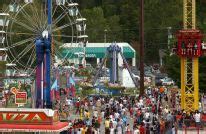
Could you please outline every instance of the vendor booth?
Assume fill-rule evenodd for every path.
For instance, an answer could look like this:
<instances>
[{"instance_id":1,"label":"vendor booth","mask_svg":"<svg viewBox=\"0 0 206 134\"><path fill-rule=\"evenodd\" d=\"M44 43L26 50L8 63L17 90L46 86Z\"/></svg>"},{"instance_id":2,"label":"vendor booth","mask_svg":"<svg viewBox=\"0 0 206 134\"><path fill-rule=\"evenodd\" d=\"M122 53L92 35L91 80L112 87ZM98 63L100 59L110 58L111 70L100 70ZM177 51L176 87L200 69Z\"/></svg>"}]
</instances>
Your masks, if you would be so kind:
<instances>
[{"instance_id":1,"label":"vendor booth","mask_svg":"<svg viewBox=\"0 0 206 134\"><path fill-rule=\"evenodd\" d=\"M68 123L66 122L60 122L59 119L58 111L49 109L34 109L20 108L22 109L14 108L0 108L0 132L33 132L59 133L63 131L68 129Z\"/></svg>"}]
</instances>

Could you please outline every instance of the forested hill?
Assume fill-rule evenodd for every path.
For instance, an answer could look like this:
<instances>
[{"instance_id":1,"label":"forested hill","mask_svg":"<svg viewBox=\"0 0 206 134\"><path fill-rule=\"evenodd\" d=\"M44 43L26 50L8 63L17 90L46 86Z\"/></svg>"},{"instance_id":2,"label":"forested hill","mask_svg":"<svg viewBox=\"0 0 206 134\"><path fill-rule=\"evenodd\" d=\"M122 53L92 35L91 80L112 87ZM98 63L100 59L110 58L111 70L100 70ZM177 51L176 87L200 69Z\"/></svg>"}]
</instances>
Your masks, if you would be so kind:
<instances>
[{"instance_id":1,"label":"forested hill","mask_svg":"<svg viewBox=\"0 0 206 134\"><path fill-rule=\"evenodd\" d=\"M136 50L138 50L139 32L139 6L140 0L73 0L71 1L79 3L80 11L83 17L87 18L87 31L86 31L89 36L88 42L104 42L105 33L107 42L114 42L112 41L121 42L127 42L131 43ZM182 16L183 12L182 7L183 7L182 0L145 0L145 50L146 52L145 59L147 63L153 63L158 62L158 50L167 48L168 38L168 27L172 27L171 32L174 33L178 30L182 28ZM197 0L197 25L201 30L206 32L206 23L205 19L206 13L206 0ZM0 8L5 5L15 0L13 0L0 0ZM17 1L24 1L22 0L16 0ZM57 0L53 0L54 2Z\"/></svg>"},{"instance_id":2,"label":"forested hill","mask_svg":"<svg viewBox=\"0 0 206 134\"><path fill-rule=\"evenodd\" d=\"M87 18L87 33L89 36L89 42L103 42L104 40L105 29L107 29L107 42L118 41L116 42L122 41L131 43L138 52L139 44L138 46L139 36L139 6L140 0L76 0L80 5L81 11L83 16ZM145 15L145 63L150 64L155 63L159 63L159 58L158 53L159 49L168 49L168 27L171 27L171 32L174 36L177 30L182 29L183 25L183 0L145 0L145 8L144 6ZM164 63L166 72L180 85L180 66L179 59L176 55L170 56L165 56ZM197 28L201 30L204 33L206 33L206 0L196 0L197 24ZM202 57L200 60L200 88L203 92L206 88L206 72L204 71L206 68L206 57ZM169 45L172 46L173 45L173 41L169 41ZM167 50L169 54L169 50Z\"/></svg>"},{"instance_id":3,"label":"forested hill","mask_svg":"<svg viewBox=\"0 0 206 134\"><path fill-rule=\"evenodd\" d=\"M104 40L105 29L107 29L106 33L108 42L117 41L117 42L122 41L132 43L134 48L138 51L139 29L139 0L76 0L80 5L82 15L87 18L87 33L89 36L89 42L103 42ZM182 20L183 9L183 5L182 0L145 0L145 47L146 53L145 58L147 63L153 63L158 62L158 50L167 48L168 38L168 27L172 28L171 32L174 33L178 30L182 28L183 18ZM205 18L206 14L206 0L197 0L197 25L201 30L206 32Z\"/></svg>"}]
</instances>

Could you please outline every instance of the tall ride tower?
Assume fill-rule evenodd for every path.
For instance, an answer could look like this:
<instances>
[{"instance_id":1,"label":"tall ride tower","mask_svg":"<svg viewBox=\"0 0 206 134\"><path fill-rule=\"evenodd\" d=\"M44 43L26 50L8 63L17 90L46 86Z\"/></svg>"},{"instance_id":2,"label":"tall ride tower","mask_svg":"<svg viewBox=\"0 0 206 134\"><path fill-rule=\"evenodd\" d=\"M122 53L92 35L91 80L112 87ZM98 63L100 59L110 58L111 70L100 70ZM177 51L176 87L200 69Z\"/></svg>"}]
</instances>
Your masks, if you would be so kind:
<instances>
[{"instance_id":1,"label":"tall ride tower","mask_svg":"<svg viewBox=\"0 0 206 134\"><path fill-rule=\"evenodd\" d=\"M196 0L183 0L183 30L179 30L176 36L178 40L176 48L176 52L177 54L181 59L181 109L183 109L187 112L198 110L199 98L199 65L198 60L199 58L202 54L202 35L200 31L196 29Z\"/></svg>"}]
</instances>

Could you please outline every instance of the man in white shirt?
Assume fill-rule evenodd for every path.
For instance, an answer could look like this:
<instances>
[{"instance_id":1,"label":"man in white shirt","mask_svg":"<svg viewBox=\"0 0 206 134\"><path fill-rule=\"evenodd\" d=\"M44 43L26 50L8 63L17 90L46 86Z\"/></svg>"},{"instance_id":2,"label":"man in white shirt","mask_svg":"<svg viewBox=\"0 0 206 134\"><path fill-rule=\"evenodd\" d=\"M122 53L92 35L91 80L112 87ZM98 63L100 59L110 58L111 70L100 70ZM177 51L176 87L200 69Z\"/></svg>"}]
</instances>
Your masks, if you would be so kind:
<instances>
[{"instance_id":1,"label":"man in white shirt","mask_svg":"<svg viewBox=\"0 0 206 134\"><path fill-rule=\"evenodd\" d=\"M150 115L149 111L148 113L147 111L144 116L146 121L148 118L149 120Z\"/></svg>"},{"instance_id":2,"label":"man in white shirt","mask_svg":"<svg viewBox=\"0 0 206 134\"><path fill-rule=\"evenodd\" d=\"M82 133L80 127L77 131L77 134L81 134Z\"/></svg>"},{"instance_id":3,"label":"man in white shirt","mask_svg":"<svg viewBox=\"0 0 206 134\"><path fill-rule=\"evenodd\" d=\"M201 113L200 115L199 111L196 111L195 115L194 116L195 121L196 123L196 127L200 127L201 123L200 119L201 121Z\"/></svg>"},{"instance_id":4,"label":"man in white shirt","mask_svg":"<svg viewBox=\"0 0 206 134\"><path fill-rule=\"evenodd\" d=\"M114 119L118 119L120 115L118 112L115 112L114 117L116 118Z\"/></svg>"},{"instance_id":5,"label":"man in white shirt","mask_svg":"<svg viewBox=\"0 0 206 134\"><path fill-rule=\"evenodd\" d=\"M123 104L121 102L120 104L120 109L124 108L123 107Z\"/></svg>"},{"instance_id":6,"label":"man in white shirt","mask_svg":"<svg viewBox=\"0 0 206 134\"><path fill-rule=\"evenodd\" d=\"M167 105L164 110L164 114L168 114L169 110Z\"/></svg>"},{"instance_id":7,"label":"man in white shirt","mask_svg":"<svg viewBox=\"0 0 206 134\"><path fill-rule=\"evenodd\" d=\"M114 130L117 128L117 122L118 121L114 120L112 121Z\"/></svg>"},{"instance_id":8,"label":"man in white shirt","mask_svg":"<svg viewBox=\"0 0 206 134\"><path fill-rule=\"evenodd\" d=\"M139 134L139 129L137 128L134 129L134 134Z\"/></svg>"},{"instance_id":9,"label":"man in white shirt","mask_svg":"<svg viewBox=\"0 0 206 134\"><path fill-rule=\"evenodd\" d=\"M95 109L93 112L93 115L96 119L98 116L98 111Z\"/></svg>"},{"instance_id":10,"label":"man in white shirt","mask_svg":"<svg viewBox=\"0 0 206 134\"><path fill-rule=\"evenodd\" d=\"M104 120L105 113L106 112L102 110L101 112L101 116Z\"/></svg>"},{"instance_id":11,"label":"man in white shirt","mask_svg":"<svg viewBox=\"0 0 206 134\"><path fill-rule=\"evenodd\" d=\"M140 99L139 102L140 107L141 107L145 104L143 104L143 99Z\"/></svg>"}]
</instances>

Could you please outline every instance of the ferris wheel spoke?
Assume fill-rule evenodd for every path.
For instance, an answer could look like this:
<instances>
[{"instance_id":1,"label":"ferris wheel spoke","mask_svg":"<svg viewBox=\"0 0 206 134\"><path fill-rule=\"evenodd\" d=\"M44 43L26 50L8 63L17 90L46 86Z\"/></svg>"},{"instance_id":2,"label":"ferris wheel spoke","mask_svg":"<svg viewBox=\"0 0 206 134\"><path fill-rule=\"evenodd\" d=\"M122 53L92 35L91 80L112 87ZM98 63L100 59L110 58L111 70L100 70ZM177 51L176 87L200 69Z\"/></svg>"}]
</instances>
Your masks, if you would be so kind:
<instances>
[{"instance_id":1,"label":"ferris wheel spoke","mask_svg":"<svg viewBox=\"0 0 206 134\"><path fill-rule=\"evenodd\" d=\"M32 41L36 38L34 37L30 37L30 38L17 42L11 46L7 47L6 48L6 49L10 49L24 44L30 41Z\"/></svg>"},{"instance_id":2,"label":"ferris wheel spoke","mask_svg":"<svg viewBox=\"0 0 206 134\"><path fill-rule=\"evenodd\" d=\"M54 39L54 41L57 45L54 46L54 53L58 54L60 57L64 57L63 56L59 50L60 49L56 46L60 46L62 43L59 42Z\"/></svg>"},{"instance_id":3,"label":"ferris wheel spoke","mask_svg":"<svg viewBox=\"0 0 206 134\"><path fill-rule=\"evenodd\" d=\"M74 36L64 35L60 34L62 35L52 35L52 37L60 37L73 38L77 36Z\"/></svg>"},{"instance_id":4,"label":"ferris wheel spoke","mask_svg":"<svg viewBox=\"0 0 206 134\"><path fill-rule=\"evenodd\" d=\"M43 25L42 30L44 30L48 28L47 24L48 22L47 23L47 18L44 14L43 17L44 15L43 21Z\"/></svg>"},{"instance_id":5,"label":"ferris wheel spoke","mask_svg":"<svg viewBox=\"0 0 206 134\"><path fill-rule=\"evenodd\" d=\"M42 31L45 30L47 22L46 20L47 20L44 13L43 6L42 4L41 8L40 17L41 19L40 20L42 28L41 29Z\"/></svg>"},{"instance_id":6,"label":"ferris wheel spoke","mask_svg":"<svg viewBox=\"0 0 206 134\"><path fill-rule=\"evenodd\" d=\"M47 28L47 23L48 23L46 14L46 10L43 9L46 9L46 4L44 8L42 5L42 12L41 10L42 16L42 21L43 25L42 30L48 29ZM52 18L53 18L53 17L52 16Z\"/></svg>"},{"instance_id":7,"label":"ferris wheel spoke","mask_svg":"<svg viewBox=\"0 0 206 134\"><path fill-rule=\"evenodd\" d=\"M35 71L37 66L33 67L35 68L30 68L31 72L30 70L29 76L30 76L35 73Z\"/></svg>"},{"instance_id":8,"label":"ferris wheel spoke","mask_svg":"<svg viewBox=\"0 0 206 134\"><path fill-rule=\"evenodd\" d=\"M54 26L60 21L67 15L67 12L65 11L57 17L56 20L53 21L53 26Z\"/></svg>"},{"instance_id":9,"label":"ferris wheel spoke","mask_svg":"<svg viewBox=\"0 0 206 134\"><path fill-rule=\"evenodd\" d=\"M63 57L63 56L57 47L55 45L55 50L54 50L56 54L57 54L62 57Z\"/></svg>"},{"instance_id":10,"label":"ferris wheel spoke","mask_svg":"<svg viewBox=\"0 0 206 134\"><path fill-rule=\"evenodd\" d=\"M39 30L40 30L40 26L39 22L40 20L38 16L38 12L37 14L35 3L32 7L31 5L31 8L33 20L36 24L36 29Z\"/></svg>"},{"instance_id":11,"label":"ferris wheel spoke","mask_svg":"<svg viewBox=\"0 0 206 134\"><path fill-rule=\"evenodd\" d=\"M52 15L52 18L54 18L54 14L56 13L58 6L55 6L55 8Z\"/></svg>"},{"instance_id":12,"label":"ferris wheel spoke","mask_svg":"<svg viewBox=\"0 0 206 134\"><path fill-rule=\"evenodd\" d=\"M27 29L28 30L33 31L31 32L38 31L33 28L21 22L20 22L13 18L13 20L12 18L13 22Z\"/></svg>"},{"instance_id":13,"label":"ferris wheel spoke","mask_svg":"<svg viewBox=\"0 0 206 134\"><path fill-rule=\"evenodd\" d=\"M66 24L58 27L53 30L53 32L60 30L61 30L68 27L73 25L74 24L76 23L72 23L70 24Z\"/></svg>"},{"instance_id":14,"label":"ferris wheel spoke","mask_svg":"<svg viewBox=\"0 0 206 134\"><path fill-rule=\"evenodd\" d=\"M31 44L34 42L30 43L29 45L26 45L28 46L23 49L25 50L22 50L22 52L18 54L17 58L15 59L18 61L30 51L31 49L31 48L35 47Z\"/></svg>"},{"instance_id":15,"label":"ferris wheel spoke","mask_svg":"<svg viewBox=\"0 0 206 134\"><path fill-rule=\"evenodd\" d=\"M29 33L17 32L8 32L5 34L10 35L28 35L37 36L39 34Z\"/></svg>"},{"instance_id":16,"label":"ferris wheel spoke","mask_svg":"<svg viewBox=\"0 0 206 134\"><path fill-rule=\"evenodd\" d=\"M68 56L69 52L67 52L67 53L64 57L59 50L59 49L56 45L54 49L54 50L56 54L60 56L63 60L64 62L67 56ZM54 39L54 42L57 44L61 44L61 43L57 41Z\"/></svg>"},{"instance_id":17,"label":"ferris wheel spoke","mask_svg":"<svg viewBox=\"0 0 206 134\"><path fill-rule=\"evenodd\" d=\"M28 60L26 64L26 67L28 67L30 62L32 61L32 57L33 57L35 53L35 49L33 49L31 55L30 55ZM30 65L32 65L31 63Z\"/></svg>"},{"instance_id":18,"label":"ferris wheel spoke","mask_svg":"<svg viewBox=\"0 0 206 134\"><path fill-rule=\"evenodd\" d=\"M23 7L22 10L20 10L22 13L25 19L31 24L34 29L36 29L38 27L36 21L35 23L35 19L32 18Z\"/></svg>"},{"instance_id":19,"label":"ferris wheel spoke","mask_svg":"<svg viewBox=\"0 0 206 134\"><path fill-rule=\"evenodd\" d=\"M33 66L35 61L36 61L36 57L34 52L33 57L31 63L29 66L31 68L32 68L32 64Z\"/></svg>"},{"instance_id":20,"label":"ferris wheel spoke","mask_svg":"<svg viewBox=\"0 0 206 134\"><path fill-rule=\"evenodd\" d=\"M13 60L17 62L15 63L19 63L21 66L25 66L26 67L24 63L23 65L20 61L20 59L21 59L27 54L29 50L27 51L25 51L21 57L17 58L16 58ZM32 48L32 47L31 46L31 48Z\"/></svg>"}]
</instances>

